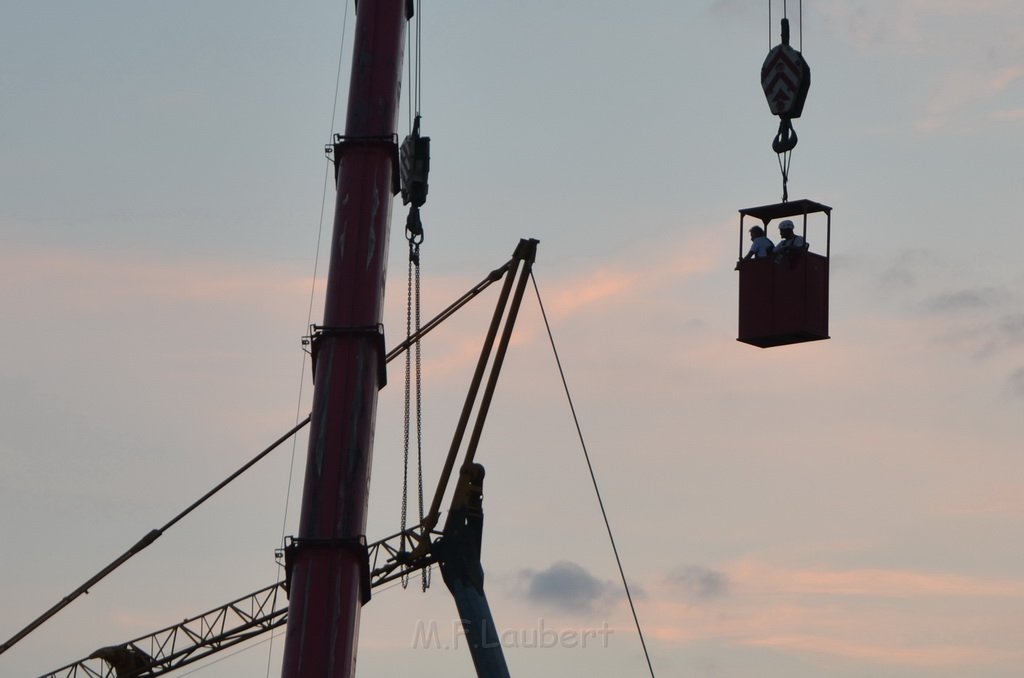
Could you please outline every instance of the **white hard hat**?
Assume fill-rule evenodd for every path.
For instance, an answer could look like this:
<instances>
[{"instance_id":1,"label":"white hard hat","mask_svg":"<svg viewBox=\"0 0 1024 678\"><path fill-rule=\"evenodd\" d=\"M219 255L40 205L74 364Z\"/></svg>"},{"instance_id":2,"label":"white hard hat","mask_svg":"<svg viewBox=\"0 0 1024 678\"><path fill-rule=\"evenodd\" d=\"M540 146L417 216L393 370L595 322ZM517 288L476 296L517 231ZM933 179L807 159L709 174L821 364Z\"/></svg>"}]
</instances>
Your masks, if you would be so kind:
<instances>
[{"instance_id":1,"label":"white hard hat","mask_svg":"<svg viewBox=\"0 0 1024 678\"><path fill-rule=\"evenodd\" d=\"M791 220L787 219L780 222L779 227L780 230L794 230L794 224Z\"/></svg>"}]
</instances>

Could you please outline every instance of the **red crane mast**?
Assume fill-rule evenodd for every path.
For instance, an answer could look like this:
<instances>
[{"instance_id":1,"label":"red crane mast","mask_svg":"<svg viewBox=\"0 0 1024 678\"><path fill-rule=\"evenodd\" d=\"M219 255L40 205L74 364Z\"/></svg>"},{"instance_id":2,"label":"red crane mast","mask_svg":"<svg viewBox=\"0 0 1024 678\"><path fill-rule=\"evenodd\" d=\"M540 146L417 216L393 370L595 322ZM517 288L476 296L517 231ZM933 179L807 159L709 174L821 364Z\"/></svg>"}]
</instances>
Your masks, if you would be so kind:
<instances>
[{"instance_id":1,"label":"red crane mast","mask_svg":"<svg viewBox=\"0 0 1024 678\"><path fill-rule=\"evenodd\" d=\"M378 390L383 384L384 348L381 326L392 197L397 183L396 129L407 17L407 0L364 0L356 5L357 17L345 132L334 145L337 193L323 325L313 329L314 394L299 532L290 547L289 609L282 678L349 678L354 675L361 606L369 596L365 533L373 438Z\"/></svg>"}]
</instances>

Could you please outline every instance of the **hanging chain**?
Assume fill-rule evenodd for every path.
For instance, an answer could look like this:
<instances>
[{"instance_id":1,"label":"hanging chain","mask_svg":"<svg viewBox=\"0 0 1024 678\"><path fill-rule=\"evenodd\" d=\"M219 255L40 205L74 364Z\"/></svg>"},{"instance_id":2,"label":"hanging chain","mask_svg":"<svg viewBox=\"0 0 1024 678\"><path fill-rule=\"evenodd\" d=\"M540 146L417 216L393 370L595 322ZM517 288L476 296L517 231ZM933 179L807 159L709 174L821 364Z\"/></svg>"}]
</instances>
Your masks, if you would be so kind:
<instances>
[{"instance_id":1,"label":"hanging chain","mask_svg":"<svg viewBox=\"0 0 1024 678\"><path fill-rule=\"evenodd\" d=\"M429 159L429 138L419 136L421 97L421 3L417 1L415 11L415 47L412 43L412 32L409 33L409 79L411 83L410 110L410 134L403 143L400 150L402 179L402 196L404 204L412 203L406 222L406 236L409 246L407 285L406 341L421 332L421 303L420 246L424 238L419 209L426 200ZM422 357L420 340L416 338L405 352L403 484L402 494L401 525L404 534L407 527L408 498L412 384L412 363L415 359L415 407L418 521L422 525L424 514L422 444ZM422 572L422 590L426 592L430 582L430 568L424 568ZM409 575L405 573L400 580L404 589L408 586ZM402 534L401 549L406 550L406 537Z\"/></svg>"},{"instance_id":2,"label":"hanging chain","mask_svg":"<svg viewBox=\"0 0 1024 678\"><path fill-rule=\"evenodd\" d=\"M407 526L410 443L411 434L413 375L412 371L413 354L415 350L415 407L417 462L417 492L419 519L420 524L424 516L422 448L422 432L421 345L418 338L405 353L404 389L403 408L404 414L403 437L403 477L401 511L401 531L405 533ZM407 280L406 340L418 334L421 328L420 279L420 245L424 239L418 208L414 206L410 210L406 233L409 249ZM429 574L425 569L421 586L425 592L429 584ZM405 574L400 578L403 588L408 587L409 575ZM400 550L406 550L406 538L403 533Z\"/></svg>"},{"instance_id":3,"label":"hanging chain","mask_svg":"<svg viewBox=\"0 0 1024 678\"><path fill-rule=\"evenodd\" d=\"M417 339L414 346L415 350L415 392L417 464L418 484L418 501L419 517L421 524L425 517L424 510L424 494L422 448L422 364L421 341ZM420 274L419 243L414 244L416 261L415 270L415 294L414 298L415 314L415 332L418 336L421 329L421 313ZM422 571L421 588L425 592L430 584L430 569L425 567Z\"/></svg>"},{"instance_id":4,"label":"hanging chain","mask_svg":"<svg viewBox=\"0 0 1024 678\"><path fill-rule=\"evenodd\" d=\"M406 540L405 533L407 526L408 470L410 434L410 395L411 373L411 355L407 350L405 356L403 451L403 478L401 508L401 530L402 534L400 550L406 551ZM407 290L407 305L406 322L407 338L411 336L412 284L413 254L412 245L410 241L410 254L408 263ZM408 586L408 574L403 574L401 582L403 589Z\"/></svg>"}]
</instances>

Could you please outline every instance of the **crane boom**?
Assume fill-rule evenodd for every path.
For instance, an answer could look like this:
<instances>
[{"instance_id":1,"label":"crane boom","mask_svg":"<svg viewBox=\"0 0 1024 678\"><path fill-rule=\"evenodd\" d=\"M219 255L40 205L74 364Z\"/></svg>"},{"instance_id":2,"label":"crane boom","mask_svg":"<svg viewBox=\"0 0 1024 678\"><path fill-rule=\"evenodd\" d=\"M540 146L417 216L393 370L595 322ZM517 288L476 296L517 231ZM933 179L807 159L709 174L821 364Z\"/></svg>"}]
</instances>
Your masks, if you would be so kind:
<instances>
[{"instance_id":1,"label":"crane boom","mask_svg":"<svg viewBox=\"0 0 1024 678\"><path fill-rule=\"evenodd\" d=\"M288 620L282 678L351 678L355 671L357 638L362 604L369 598L365 532L378 389L383 385L385 357L381 324L392 199L398 177L396 130L407 15L407 0L378 0L358 3L345 133L334 146L337 194L323 324L313 339L314 393L299 531L293 545Z\"/></svg>"}]
</instances>

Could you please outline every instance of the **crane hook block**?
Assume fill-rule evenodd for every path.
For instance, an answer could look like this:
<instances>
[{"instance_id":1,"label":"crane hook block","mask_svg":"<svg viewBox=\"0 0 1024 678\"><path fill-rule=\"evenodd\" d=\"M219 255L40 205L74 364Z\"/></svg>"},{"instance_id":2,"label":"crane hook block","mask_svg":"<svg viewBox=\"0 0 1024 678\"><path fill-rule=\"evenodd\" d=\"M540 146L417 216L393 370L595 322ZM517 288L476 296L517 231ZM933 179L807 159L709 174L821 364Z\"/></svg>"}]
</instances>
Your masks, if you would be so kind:
<instances>
[{"instance_id":1,"label":"crane hook block","mask_svg":"<svg viewBox=\"0 0 1024 678\"><path fill-rule=\"evenodd\" d=\"M412 132L404 140L400 148L400 166L401 192L403 204L411 203L415 207L420 207L424 205L427 197L430 154L430 138L420 136L420 116L416 115Z\"/></svg>"},{"instance_id":2,"label":"crane hook block","mask_svg":"<svg viewBox=\"0 0 1024 678\"><path fill-rule=\"evenodd\" d=\"M761 83L771 111L775 115L785 119L799 118L801 114L811 82L810 70L801 53L789 45L789 25L787 19L782 19L782 42L770 50L761 68Z\"/></svg>"}]
</instances>

